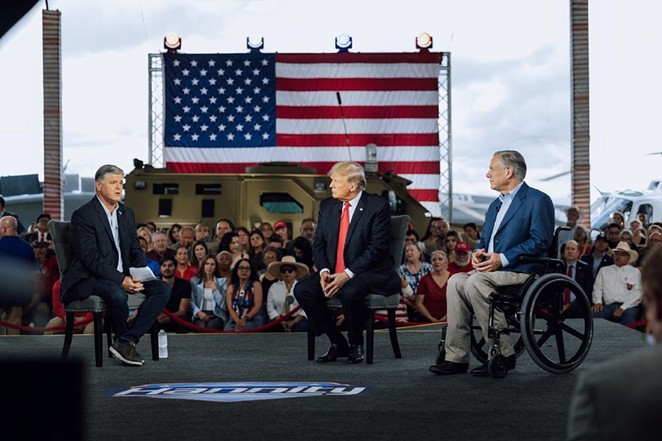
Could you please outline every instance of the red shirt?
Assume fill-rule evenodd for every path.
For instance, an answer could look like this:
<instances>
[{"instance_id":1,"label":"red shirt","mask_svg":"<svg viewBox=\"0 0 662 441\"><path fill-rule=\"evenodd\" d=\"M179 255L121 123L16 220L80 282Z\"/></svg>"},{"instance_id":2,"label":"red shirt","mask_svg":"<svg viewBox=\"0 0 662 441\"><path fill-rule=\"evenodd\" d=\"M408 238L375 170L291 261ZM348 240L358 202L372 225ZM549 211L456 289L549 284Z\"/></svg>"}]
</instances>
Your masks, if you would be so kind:
<instances>
[{"instance_id":1,"label":"red shirt","mask_svg":"<svg viewBox=\"0 0 662 441\"><path fill-rule=\"evenodd\" d=\"M458 273L465 273L473 270L473 267L471 262L467 265L463 267L459 267L455 262L452 262L448 264L448 270L451 275Z\"/></svg>"},{"instance_id":2,"label":"red shirt","mask_svg":"<svg viewBox=\"0 0 662 441\"><path fill-rule=\"evenodd\" d=\"M447 308L446 293L447 283L441 287L435 282L431 273L424 276L419 283L416 293L418 295L424 295L423 305L426 307L432 316L438 319L446 316Z\"/></svg>"}]
</instances>

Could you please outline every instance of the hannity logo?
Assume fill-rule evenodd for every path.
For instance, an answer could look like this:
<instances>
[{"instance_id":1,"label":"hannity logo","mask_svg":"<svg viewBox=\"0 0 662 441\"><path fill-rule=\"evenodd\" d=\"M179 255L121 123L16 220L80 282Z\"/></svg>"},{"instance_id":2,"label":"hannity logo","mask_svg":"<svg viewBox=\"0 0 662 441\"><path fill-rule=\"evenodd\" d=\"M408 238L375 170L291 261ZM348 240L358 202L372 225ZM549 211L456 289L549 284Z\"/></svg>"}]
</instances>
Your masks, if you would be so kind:
<instances>
[{"instance_id":1,"label":"hannity logo","mask_svg":"<svg viewBox=\"0 0 662 441\"><path fill-rule=\"evenodd\" d=\"M316 383L292 382L229 382L227 383L191 383L151 384L139 386L135 386L125 390L114 390L106 392L108 396L117 397L139 397L169 399L177 399L220 402L236 402L324 396L349 396L358 395L368 390L367 386L354 386L345 384L324 382Z\"/></svg>"}]
</instances>

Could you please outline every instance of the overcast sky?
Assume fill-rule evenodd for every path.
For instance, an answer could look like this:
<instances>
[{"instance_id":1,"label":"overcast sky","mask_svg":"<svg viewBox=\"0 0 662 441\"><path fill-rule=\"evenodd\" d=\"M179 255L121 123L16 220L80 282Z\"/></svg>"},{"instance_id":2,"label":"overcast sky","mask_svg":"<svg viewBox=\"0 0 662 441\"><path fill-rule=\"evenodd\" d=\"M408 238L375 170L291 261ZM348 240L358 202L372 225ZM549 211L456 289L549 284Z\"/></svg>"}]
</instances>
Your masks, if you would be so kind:
<instances>
[{"instance_id":1,"label":"overcast sky","mask_svg":"<svg viewBox=\"0 0 662 441\"><path fill-rule=\"evenodd\" d=\"M201 0L180 1L119 0L50 0L49 7L62 11L64 160L69 162L67 172L91 176L100 164L111 162L131 171L133 158L148 160L148 83L147 54L162 51L162 36L174 31L183 36L183 52L246 52L245 37L265 37L265 52L334 52L334 37L343 32L352 35L355 52L415 52L414 37L424 31L434 36L434 50L452 52L452 111L454 191L458 193L491 194L484 175L493 150L515 147L525 155L529 166L528 182L548 192L558 204L570 202L570 176L547 182L539 180L570 169L570 97L569 0L494 0L409 2L381 0L319 2L306 0ZM660 176L662 157L646 154L662 151L659 117L662 99L658 55L662 32L657 21L662 14L662 3L655 0L606 0L590 3L591 145L592 185L603 191L645 187L651 178ZM0 175L39 173L43 178L43 146L41 44L41 3L0 40L0 145L2 152Z\"/></svg>"}]
</instances>

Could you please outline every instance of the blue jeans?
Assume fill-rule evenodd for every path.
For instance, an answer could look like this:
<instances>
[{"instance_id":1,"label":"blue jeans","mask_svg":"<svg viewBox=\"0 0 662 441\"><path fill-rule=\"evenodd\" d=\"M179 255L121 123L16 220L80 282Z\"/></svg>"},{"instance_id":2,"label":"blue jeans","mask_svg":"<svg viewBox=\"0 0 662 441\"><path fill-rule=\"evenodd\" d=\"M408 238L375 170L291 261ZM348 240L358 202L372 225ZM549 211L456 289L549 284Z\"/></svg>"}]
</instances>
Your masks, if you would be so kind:
<instances>
[{"instance_id":1,"label":"blue jeans","mask_svg":"<svg viewBox=\"0 0 662 441\"><path fill-rule=\"evenodd\" d=\"M106 280L98 280L93 292L104 300L107 304L106 318L109 322L116 339L136 343L154 324L158 316L165 306L169 298L171 290L166 282L159 280L145 282L143 293L147 297L141 305L137 315L130 325L127 321L129 313L128 302L128 294L119 284Z\"/></svg>"},{"instance_id":2,"label":"blue jeans","mask_svg":"<svg viewBox=\"0 0 662 441\"><path fill-rule=\"evenodd\" d=\"M623 313L620 318L614 317L614 312L619 309L622 303L613 303L608 305L603 305L603 309L599 312L593 313L593 318L604 318L610 321L620 323L624 325L628 325L634 323L639 319L640 311L640 306L637 306L625 309Z\"/></svg>"}]
</instances>

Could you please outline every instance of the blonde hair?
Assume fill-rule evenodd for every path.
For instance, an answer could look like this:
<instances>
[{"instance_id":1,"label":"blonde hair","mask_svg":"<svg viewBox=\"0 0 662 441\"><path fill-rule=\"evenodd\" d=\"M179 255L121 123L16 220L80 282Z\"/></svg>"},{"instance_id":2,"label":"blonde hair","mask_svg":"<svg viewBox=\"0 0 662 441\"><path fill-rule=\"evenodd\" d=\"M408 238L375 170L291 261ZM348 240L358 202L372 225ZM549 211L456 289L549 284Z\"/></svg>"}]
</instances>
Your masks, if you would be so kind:
<instances>
[{"instance_id":1,"label":"blonde hair","mask_svg":"<svg viewBox=\"0 0 662 441\"><path fill-rule=\"evenodd\" d=\"M356 184L362 188L363 190L367 185L364 168L356 162L348 161L340 162L335 164L328 173L329 178L337 174L345 177L348 183Z\"/></svg>"}]
</instances>

